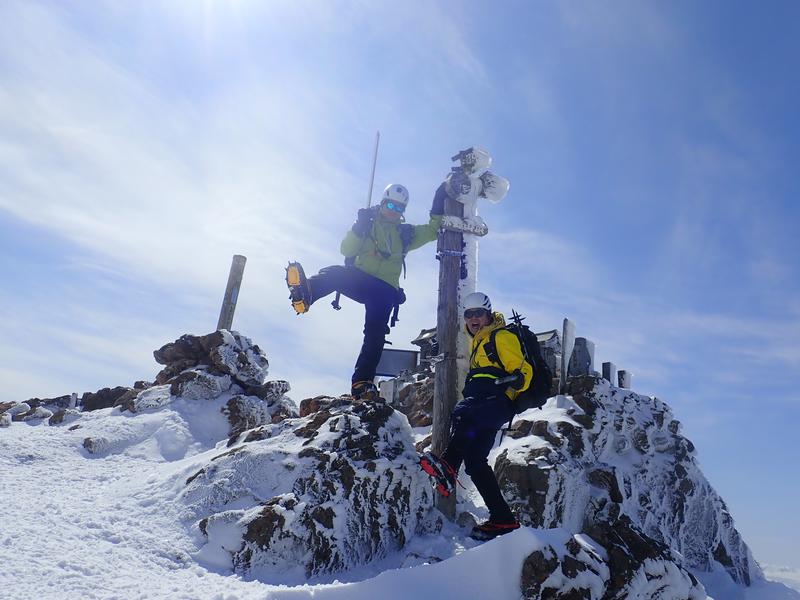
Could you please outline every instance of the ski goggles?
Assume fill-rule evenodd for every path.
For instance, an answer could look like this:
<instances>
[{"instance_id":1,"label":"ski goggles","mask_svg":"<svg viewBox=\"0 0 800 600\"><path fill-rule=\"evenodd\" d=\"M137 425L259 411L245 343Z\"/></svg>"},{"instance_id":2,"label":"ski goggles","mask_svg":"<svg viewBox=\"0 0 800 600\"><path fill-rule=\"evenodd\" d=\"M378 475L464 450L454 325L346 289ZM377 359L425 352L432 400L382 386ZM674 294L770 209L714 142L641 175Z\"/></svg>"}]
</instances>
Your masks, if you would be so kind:
<instances>
[{"instance_id":1,"label":"ski goggles","mask_svg":"<svg viewBox=\"0 0 800 600\"><path fill-rule=\"evenodd\" d=\"M489 311L485 309L481 308L476 308L472 309L468 309L464 311L464 318L466 319L479 318L489 313Z\"/></svg>"},{"instance_id":2,"label":"ski goggles","mask_svg":"<svg viewBox=\"0 0 800 600\"><path fill-rule=\"evenodd\" d=\"M405 211L406 206L402 204L391 201L386 201L385 205L388 209L401 214Z\"/></svg>"}]
</instances>

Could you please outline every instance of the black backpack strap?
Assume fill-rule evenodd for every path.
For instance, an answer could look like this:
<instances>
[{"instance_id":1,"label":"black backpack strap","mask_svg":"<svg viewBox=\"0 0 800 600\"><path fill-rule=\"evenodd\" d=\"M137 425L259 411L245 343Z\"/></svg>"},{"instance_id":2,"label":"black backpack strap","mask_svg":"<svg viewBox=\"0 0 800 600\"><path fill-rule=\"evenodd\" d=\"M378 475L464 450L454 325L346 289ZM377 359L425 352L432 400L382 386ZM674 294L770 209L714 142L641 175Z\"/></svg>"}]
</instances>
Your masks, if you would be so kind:
<instances>
[{"instance_id":1,"label":"black backpack strap","mask_svg":"<svg viewBox=\"0 0 800 600\"><path fill-rule=\"evenodd\" d=\"M492 330L489 336L489 340L484 345L484 350L488 358L493 362L499 364L503 371L506 371L505 367L501 360L497 351L496 340L497 333L503 328Z\"/></svg>"},{"instance_id":2,"label":"black backpack strap","mask_svg":"<svg viewBox=\"0 0 800 600\"><path fill-rule=\"evenodd\" d=\"M399 225L399 234L402 246L402 264L403 278L406 279L406 265L405 258L408 252L408 248L413 240L415 233L414 226L406 223Z\"/></svg>"},{"instance_id":3,"label":"black backpack strap","mask_svg":"<svg viewBox=\"0 0 800 600\"><path fill-rule=\"evenodd\" d=\"M399 233L402 245L403 252L404 256L408 252L408 248L413 240L415 234L414 225L404 223L399 226Z\"/></svg>"}]
</instances>

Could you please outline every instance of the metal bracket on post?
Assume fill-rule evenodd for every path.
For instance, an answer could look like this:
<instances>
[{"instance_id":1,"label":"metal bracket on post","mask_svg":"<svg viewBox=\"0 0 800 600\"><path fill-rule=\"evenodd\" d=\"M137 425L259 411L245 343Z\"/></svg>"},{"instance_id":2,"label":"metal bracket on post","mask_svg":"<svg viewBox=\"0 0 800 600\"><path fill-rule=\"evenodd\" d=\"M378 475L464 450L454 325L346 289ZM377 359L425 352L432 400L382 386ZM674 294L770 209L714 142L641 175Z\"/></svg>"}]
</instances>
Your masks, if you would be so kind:
<instances>
[{"instance_id":1,"label":"metal bracket on post","mask_svg":"<svg viewBox=\"0 0 800 600\"><path fill-rule=\"evenodd\" d=\"M247 260L245 256L239 255L234 255L232 261L225 293L221 309L217 326L217 331L222 329L231 330L235 310L238 299L239 290L242 282L244 268Z\"/></svg>"}]
</instances>

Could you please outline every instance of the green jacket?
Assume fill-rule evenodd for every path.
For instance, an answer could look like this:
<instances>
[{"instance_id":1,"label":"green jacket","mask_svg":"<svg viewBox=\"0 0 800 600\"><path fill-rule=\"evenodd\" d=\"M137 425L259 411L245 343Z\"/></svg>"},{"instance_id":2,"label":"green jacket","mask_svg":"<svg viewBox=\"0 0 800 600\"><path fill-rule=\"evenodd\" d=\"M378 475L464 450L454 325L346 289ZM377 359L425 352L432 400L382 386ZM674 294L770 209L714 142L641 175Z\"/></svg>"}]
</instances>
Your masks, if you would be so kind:
<instances>
[{"instance_id":1,"label":"green jacket","mask_svg":"<svg viewBox=\"0 0 800 600\"><path fill-rule=\"evenodd\" d=\"M367 236L361 238L349 230L341 244L341 253L346 257L355 257L355 266L363 271L388 283L397 289L403 265L404 254L399 229L401 224L389 222L378 213L373 220L371 231ZM427 224L413 226L413 235L406 251L414 250L437 238L442 219L441 215L431 216Z\"/></svg>"}]
</instances>

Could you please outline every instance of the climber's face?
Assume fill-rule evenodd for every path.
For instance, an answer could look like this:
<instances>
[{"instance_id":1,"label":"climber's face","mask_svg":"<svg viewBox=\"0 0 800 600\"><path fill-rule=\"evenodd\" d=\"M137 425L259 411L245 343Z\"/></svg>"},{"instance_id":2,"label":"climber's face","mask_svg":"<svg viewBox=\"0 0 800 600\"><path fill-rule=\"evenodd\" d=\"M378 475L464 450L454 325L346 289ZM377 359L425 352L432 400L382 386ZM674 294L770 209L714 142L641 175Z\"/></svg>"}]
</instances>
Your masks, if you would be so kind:
<instances>
[{"instance_id":1,"label":"climber's face","mask_svg":"<svg viewBox=\"0 0 800 600\"><path fill-rule=\"evenodd\" d=\"M406 206L398 202L394 202L390 199L384 198L381 204L381 208L380 209L382 218L394 223L399 223L401 220Z\"/></svg>"},{"instance_id":2,"label":"climber's face","mask_svg":"<svg viewBox=\"0 0 800 600\"><path fill-rule=\"evenodd\" d=\"M491 314L488 310L480 309L469 309L464 312L464 318L467 329L472 336L476 335L478 331L491 323Z\"/></svg>"}]
</instances>

